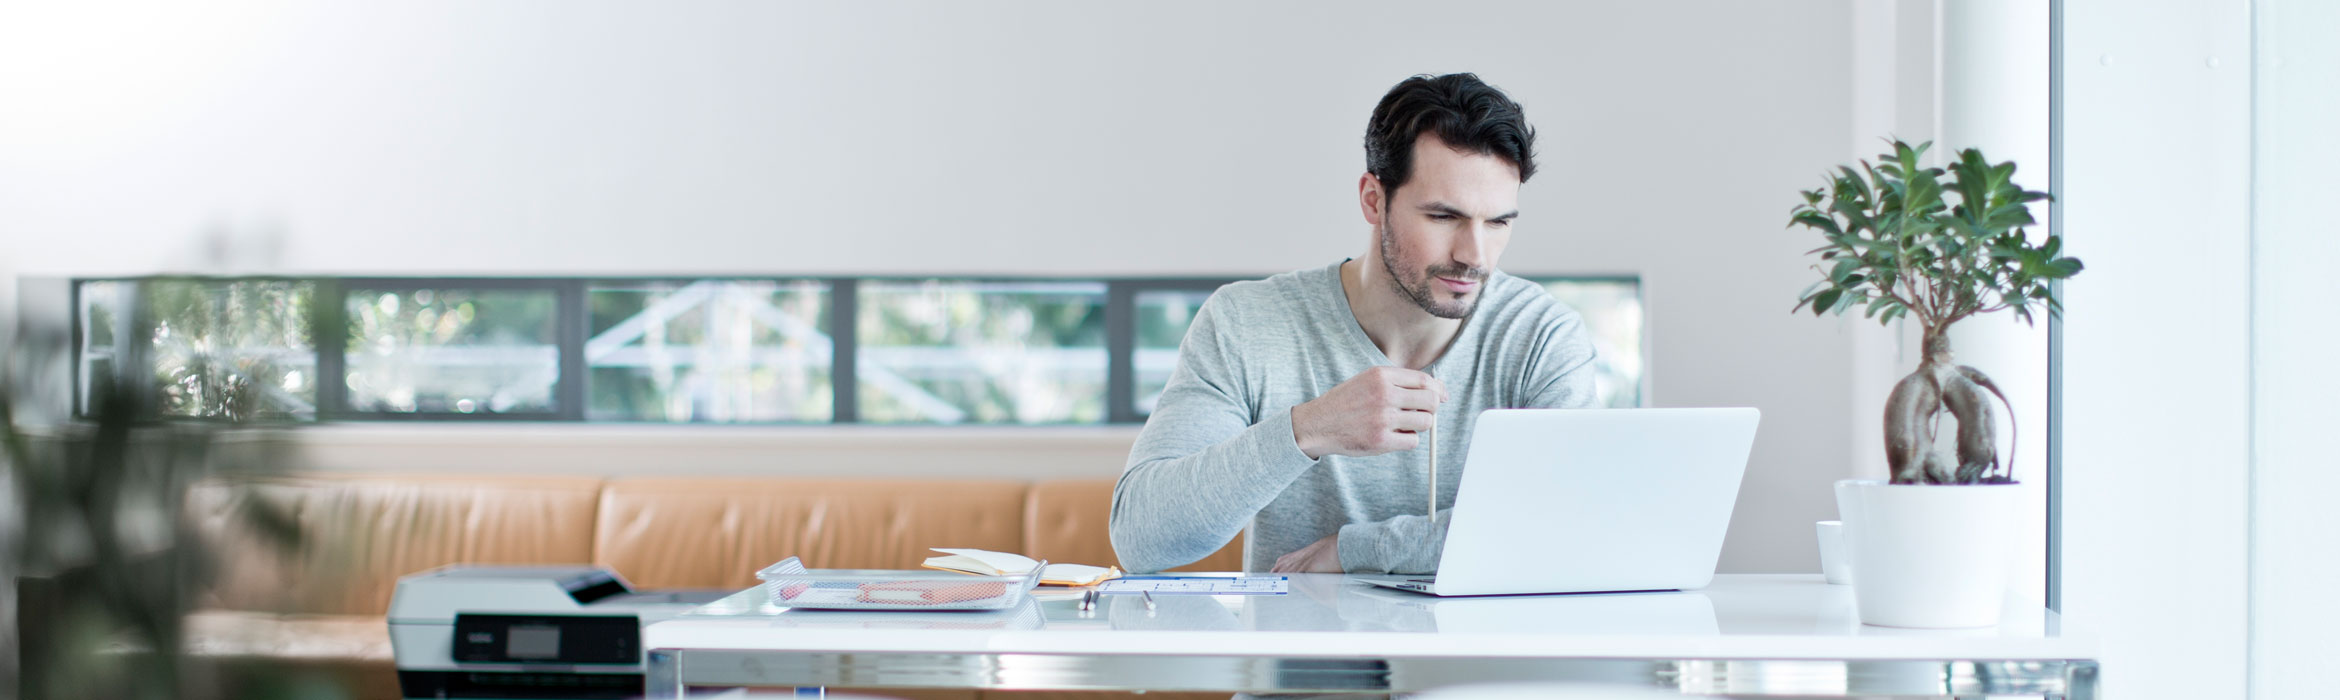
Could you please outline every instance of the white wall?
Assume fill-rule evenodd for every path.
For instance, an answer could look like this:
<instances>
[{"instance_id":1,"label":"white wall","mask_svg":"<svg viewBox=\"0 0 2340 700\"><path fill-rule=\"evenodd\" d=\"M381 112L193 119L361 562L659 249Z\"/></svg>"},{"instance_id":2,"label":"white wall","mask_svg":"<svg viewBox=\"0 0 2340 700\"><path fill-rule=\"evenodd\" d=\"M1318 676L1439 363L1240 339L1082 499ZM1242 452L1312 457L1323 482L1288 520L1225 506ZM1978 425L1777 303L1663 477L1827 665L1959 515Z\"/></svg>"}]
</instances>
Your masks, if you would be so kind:
<instances>
[{"instance_id":1,"label":"white wall","mask_svg":"<svg viewBox=\"0 0 2340 700\"><path fill-rule=\"evenodd\" d=\"M1657 405L1756 405L1766 420L1722 565L1726 571L1810 571L1817 567L1810 521L1835 517L1828 483L1856 470L1848 370L1851 321L1789 316L1814 236L1782 228L1796 189L1817 185L1822 168L1871 152L1853 132L1850 4L1719 1L1647 3L950 3L205 3L198 5L8 4L0 22L0 290L11 276L205 270L196 234L213 230L259 254L230 267L268 272L417 274L966 273L1005 274L1267 274L1359 253L1367 235L1353 200L1366 112L1387 87L1410 73L1473 70L1512 93L1541 129L1543 173L1523 190L1524 219L1503 267L1526 273L1638 272L1646 279ZM514 469L789 471L789 432L728 431L726 440L767 440L769 451L704 452L676 437L653 459L578 449L563 436L601 428L530 427L505 444L569 444L568 450L481 457L473 438L424 430L384 449L375 430L320 434L323 460L344 468L436 469L490 460ZM1115 448L1096 448L1031 470L1116 474ZM859 450L877 468L929 457Z\"/></svg>"},{"instance_id":2,"label":"white wall","mask_svg":"<svg viewBox=\"0 0 2340 700\"><path fill-rule=\"evenodd\" d=\"M2262 0L2256 3L2256 70L2253 192L2253 446L2250 673L2252 697L2268 699L2327 696L2331 660L2340 647L2330 636L2340 625L2340 599L2331 594L2331 585L2340 579L2340 551L2329 540L2340 528L2340 511L2330 505L2340 486L2330 434L2340 415L2331 395L2340 385L2340 367L2331 360L2340 341L2331 300L2340 299L2340 276L2331 275L2330 262L2340 258L2340 225L2328 214L2333 192L2340 191L2340 131L2340 47L2330 39L2340 35L2340 5L2322 0Z\"/></svg>"},{"instance_id":3,"label":"white wall","mask_svg":"<svg viewBox=\"0 0 2340 700\"><path fill-rule=\"evenodd\" d=\"M2051 188L2050 157L2052 29L2049 4L2031 0L1961 0L1940 5L1941 135L1932 154L1949 164L1961 149L1978 148L1993 162L2016 162L2014 181L2026 189L2045 192ZM2008 311L1975 317L1954 325L1949 335L1959 363L1982 370L2004 394L2010 414L1995 419L1997 442L2023 492L2011 549L2010 587L2032 601L2047 601L2047 460L2049 361L2047 308L2027 323ZM2025 231L2033 245L2044 243L2051 233L2048 202L2035 202L2029 208L2038 223Z\"/></svg>"},{"instance_id":4,"label":"white wall","mask_svg":"<svg viewBox=\"0 0 2340 700\"><path fill-rule=\"evenodd\" d=\"M2230 698L2244 696L2249 591L2251 318L2250 279L2251 35L2249 5L2243 2L2067 0L2065 6L2063 169L2066 250L2089 266L2065 287L2063 599L2066 620L2101 639L2106 698Z\"/></svg>"}]
</instances>

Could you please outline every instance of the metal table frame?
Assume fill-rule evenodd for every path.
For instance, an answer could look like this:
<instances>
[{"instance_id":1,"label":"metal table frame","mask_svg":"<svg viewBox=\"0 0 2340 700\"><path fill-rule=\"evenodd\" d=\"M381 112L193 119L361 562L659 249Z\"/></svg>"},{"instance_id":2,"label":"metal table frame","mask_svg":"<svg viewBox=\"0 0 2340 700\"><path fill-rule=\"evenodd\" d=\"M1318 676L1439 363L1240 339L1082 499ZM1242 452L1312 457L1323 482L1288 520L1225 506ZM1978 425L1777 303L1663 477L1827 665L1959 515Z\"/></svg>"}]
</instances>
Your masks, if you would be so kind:
<instances>
[{"instance_id":1,"label":"metal table frame","mask_svg":"<svg viewBox=\"0 0 2340 700\"><path fill-rule=\"evenodd\" d=\"M1467 682L1595 682L1675 689L1684 693L1744 696L1936 696L2024 695L2075 700L2099 698L2098 664L2088 659L2003 660L1858 660L1547 658L1494 657L1366 658L1014 653L935 654L654 649L649 652L648 692L652 699L685 698L687 686L955 688L1018 690L1125 690L1265 692L1415 692Z\"/></svg>"}]
</instances>

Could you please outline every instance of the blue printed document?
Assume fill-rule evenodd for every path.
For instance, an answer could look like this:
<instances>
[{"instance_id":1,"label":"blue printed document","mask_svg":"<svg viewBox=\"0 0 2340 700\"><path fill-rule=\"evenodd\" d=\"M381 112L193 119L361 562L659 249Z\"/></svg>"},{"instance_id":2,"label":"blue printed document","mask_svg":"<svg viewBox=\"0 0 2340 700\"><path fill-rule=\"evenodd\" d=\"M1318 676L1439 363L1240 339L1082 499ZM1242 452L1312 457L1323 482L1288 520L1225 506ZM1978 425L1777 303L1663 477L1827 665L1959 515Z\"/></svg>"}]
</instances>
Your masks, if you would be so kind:
<instances>
[{"instance_id":1,"label":"blue printed document","mask_svg":"<svg viewBox=\"0 0 2340 700\"><path fill-rule=\"evenodd\" d=\"M1145 576L1126 576L1098 584L1095 588L1102 594L1134 594L1145 592L1160 595L1190 594L1201 595L1281 595L1289 592L1289 578L1283 576L1251 577Z\"/></svg>"}]
</instances>

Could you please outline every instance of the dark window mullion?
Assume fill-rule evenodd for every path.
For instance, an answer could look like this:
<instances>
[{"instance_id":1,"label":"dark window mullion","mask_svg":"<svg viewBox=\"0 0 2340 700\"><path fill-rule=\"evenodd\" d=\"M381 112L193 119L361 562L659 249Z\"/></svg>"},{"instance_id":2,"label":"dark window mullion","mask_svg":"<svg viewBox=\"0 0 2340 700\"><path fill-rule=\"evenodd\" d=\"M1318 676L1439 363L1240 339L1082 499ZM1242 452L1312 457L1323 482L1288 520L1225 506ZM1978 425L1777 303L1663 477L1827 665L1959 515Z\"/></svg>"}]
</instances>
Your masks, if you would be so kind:
<instances>
[{"instance_id":1,"label":"dark window mullion","mask_svg":"<svg viewBox=\"0 0 2340 700\"><path fill-rule=\"evenodd\" d=\"M859 423L857 361L858 339L857 278L835 278L829 280L830 324L828 331L832 344L831 352L832 406L832 422L842 424Z\"/></svg>"},{"instance_id":2,"label":"dark window mullion","mask_svg":"<svg viewBox=\"0 0 2340 700\"><path fill-rule=\"evenodd\" d=\"M84 297L87 280L69 280L68 302L70 306L69 341L71 384L73 395L70 416L88 417L88 378L83 375L87 361L87 304Z\"/></svg>"},{"instance_id":3,"label":"dark window mullion","mask_svg":"<svg viewBox=\"0 0 2340 700\"><path fill-rule=\"evenodd\" d=\"M586 281L572 279L555 282L559 319L555 329L558 352L558 375L555 392L558 420L580 422L585 420L587 395L587 369L585 365L584 347L588 339L589 313L586 301Z\"/></svg>"},{"instance_id":4,"label":"dark window mullion","mask_svg":"<svg viewBox=\"0 0 2340 700\"><path fill-rule=\"evenodd\" d=\"M1127 281L1109 280L1106 299L1107 393L1107 423L1138 423L1143 421L1136 411L1135 394L1134 354L1136 345L1135 285Z\"/></svg>"},{"instance_id":5,"label":"dark window mullion","mask_svg":"<svg viewBox=\"0 0 2340 700\"><path fill-rule=\"evenodd\" d=\"M115 379L122 383L115 395L131 399L131 414L141 420L163 419L161 393L156 382L153 346L158 320L151 302L153 295L148 293L148 286L163 278L144 278L122 286L121 308L127 310L127 337L117 337L117 347L121 348L116 360Z\"/></svg>"},{"instance_id":6,"label":"dark window mullion","mask_svg":"<svg viewBox=\"0 0 2340 700\"><path fill-rule=\"evenodd\" d=\"M346 354L348 334L346 289L340 279L319 278L314 281L310 318L312 343L316 352L317 384L316 403L318 421L342 419L348 413L347 396Z\"/></svg>"}]
</instances>

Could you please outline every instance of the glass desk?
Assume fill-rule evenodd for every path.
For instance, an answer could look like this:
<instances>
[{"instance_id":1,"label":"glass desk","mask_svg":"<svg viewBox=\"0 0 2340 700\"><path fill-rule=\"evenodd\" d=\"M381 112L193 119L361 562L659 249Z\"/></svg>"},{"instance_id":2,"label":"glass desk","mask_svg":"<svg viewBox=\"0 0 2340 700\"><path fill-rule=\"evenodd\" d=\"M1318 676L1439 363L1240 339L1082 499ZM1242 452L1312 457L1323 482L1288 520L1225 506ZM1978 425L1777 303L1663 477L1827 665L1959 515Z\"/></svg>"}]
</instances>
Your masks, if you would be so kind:
<instances>
[{"instance_id":1,"label":"glass desk","mask_svg":"<svg viewBox=\"0 0 2340 700\"><path fill-rule=\"evenodd\" d=\"M1375 588L1336 574L1294 575L1290 594L1276 596L1157 596L1152 610L1136 595L1109 595L1094 610L1080 611L1077 591L1041 588L1039 600L999 612L888 613L799 611L772 607L763 589L749 589L682 617L651 625L644 632L650 698L679 698L692 687L933 687L1033 690L1166 690L1252 692L1409 692L1477 682L1602 682L1669 688L1690 694L1824 696L1869 695L1934 696L2023 695L2059 698L2097 697L2096 642L2065 629L2055 612L2011 599L1998 627L1967 630L1909 630L1860 625L1854 614L1851 587L1826 585L1818 575L1722 575L1707 589L1688 592L1442 599Z\"/></svg>"}]
</instances>

